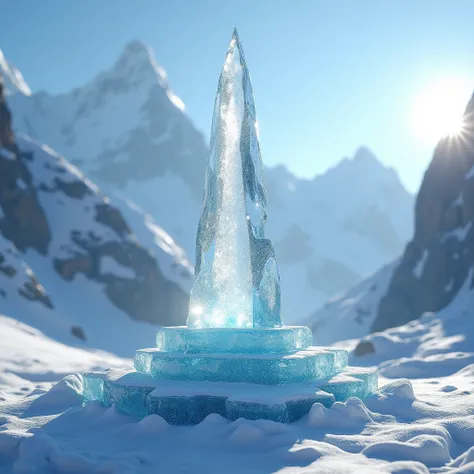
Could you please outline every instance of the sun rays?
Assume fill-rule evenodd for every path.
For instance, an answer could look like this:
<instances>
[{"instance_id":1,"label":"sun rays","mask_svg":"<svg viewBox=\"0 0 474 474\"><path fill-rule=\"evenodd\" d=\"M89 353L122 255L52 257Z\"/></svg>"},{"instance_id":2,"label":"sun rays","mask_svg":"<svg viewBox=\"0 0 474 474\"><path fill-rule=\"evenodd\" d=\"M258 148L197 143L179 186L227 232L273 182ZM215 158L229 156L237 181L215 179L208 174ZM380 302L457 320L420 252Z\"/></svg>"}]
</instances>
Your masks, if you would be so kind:
<instances>
[{"instance_id":1,"label":"sun rays","mask_svg":"<svg viewBox=\"0 0 474 474\"><path fill-rule=\"evenodd\" d=\"M466 121L464 114L466 105L472 92L472 83L466 79L458 78L446 78L432 83L418 96L415 102L412 113L412 118L414 131L420 140L429 145L434 144L442 138L449 137L455 139L462 139L466 128Z\"/></svg>"}]
</instances>

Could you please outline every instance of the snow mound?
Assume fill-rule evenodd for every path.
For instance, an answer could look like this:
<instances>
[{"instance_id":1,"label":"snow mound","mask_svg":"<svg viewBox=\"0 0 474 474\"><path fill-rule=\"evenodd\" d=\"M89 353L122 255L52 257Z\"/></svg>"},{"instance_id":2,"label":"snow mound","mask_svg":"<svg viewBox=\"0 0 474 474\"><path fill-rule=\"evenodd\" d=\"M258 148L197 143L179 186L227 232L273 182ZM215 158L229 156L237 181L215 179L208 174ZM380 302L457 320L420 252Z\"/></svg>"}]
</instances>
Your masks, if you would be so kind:
<instances>
[{"instance_id":1,"label":"snow mound","mask_svg":"<svg viewBox=\"0 0 474 474\"><path fill-rule=\"evenodd\" d=\"M0 330L9 344L0 352L0 448L2 474L21 472L40 474L61 473L123 472L151 474L159 470L171 474L181 472L205 472L210 474L265 473L275 472L288 474L319 473L423 473L434 472L465 473L474 472L474 366L470 365L450 375L435 376L435 367L430 369L431 378L413 378L391 381L386 379L381 389L364 401L352 398L343 403L335 403L329 410L316 402L308 416L292 424L281 424L264 420L253 421L241 419L229 421L212 414L201 423L192 427L169 426L161 417L154 415L139 420L118 411L115 407L107 408L94 402L83 406L80 394L82 381L79 375L63 375L102 366L126 367L131 361L117 358L105 353L70 347L51 341L38 331L5 317L0 317ZM439 362L440 374L445 370Z\"/></svg>"}]
</instances>

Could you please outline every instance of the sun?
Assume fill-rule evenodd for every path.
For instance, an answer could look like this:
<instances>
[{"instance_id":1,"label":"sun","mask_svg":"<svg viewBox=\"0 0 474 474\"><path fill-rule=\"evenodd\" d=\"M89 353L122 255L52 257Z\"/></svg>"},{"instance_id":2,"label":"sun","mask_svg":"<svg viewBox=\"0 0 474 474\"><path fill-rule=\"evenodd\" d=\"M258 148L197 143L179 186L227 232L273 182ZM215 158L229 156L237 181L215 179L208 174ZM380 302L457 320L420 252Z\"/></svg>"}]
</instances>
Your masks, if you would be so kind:
<instances>
[{"instance_id":1,"label":"sun","mask_svg":"<svg viewBox=\"0 0 474 474\"><path fill-rule=\"evenodd\" d=\"M418 138L427 144L432 145L436 144L441 137L460 135L463 129L463 113L470 96L472 93L473 85L469 80L460 78L445 78L434 82L427 87L417 98L414 104L412 116L414 130Z\"/></svg>"}]
</instances>

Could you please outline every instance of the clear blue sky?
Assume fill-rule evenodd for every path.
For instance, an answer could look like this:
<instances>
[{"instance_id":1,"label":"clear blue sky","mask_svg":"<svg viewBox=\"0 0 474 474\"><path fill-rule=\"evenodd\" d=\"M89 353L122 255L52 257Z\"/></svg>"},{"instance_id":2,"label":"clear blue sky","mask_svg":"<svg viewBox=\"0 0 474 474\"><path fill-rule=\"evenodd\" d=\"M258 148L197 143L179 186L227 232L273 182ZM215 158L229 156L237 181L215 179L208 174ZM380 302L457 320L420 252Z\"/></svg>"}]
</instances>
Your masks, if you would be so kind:
<instances>
[{"instance_id":1,"label":"clear blue sky","mask_svg":"<svg viewBox=\"0 0 474 474\"><path fill-rule=\"evenodd\" d=\"M186 104L187 112L199 128L208 136L217 81L233 27L238 27L253 81L264 161L268 164L285 163L296 175L309 177L323 171L343 157L351 155L359 145L368 145L384 163L396 168L406 186L413 192L417 189L423 172L430 159L433 143L427 143L414 133L411 117L414 102L432 82L448 77L459 77L469 80L474 90L474 0L286 0L41 0L0 0L0 47L8 58L21 70L33 91L43 89L53 93L65 91L82 84L114 61L126 43L133 39L141 39L153 48L158 61L167 71L172 89Z\"/></svg>"}]
</instances>

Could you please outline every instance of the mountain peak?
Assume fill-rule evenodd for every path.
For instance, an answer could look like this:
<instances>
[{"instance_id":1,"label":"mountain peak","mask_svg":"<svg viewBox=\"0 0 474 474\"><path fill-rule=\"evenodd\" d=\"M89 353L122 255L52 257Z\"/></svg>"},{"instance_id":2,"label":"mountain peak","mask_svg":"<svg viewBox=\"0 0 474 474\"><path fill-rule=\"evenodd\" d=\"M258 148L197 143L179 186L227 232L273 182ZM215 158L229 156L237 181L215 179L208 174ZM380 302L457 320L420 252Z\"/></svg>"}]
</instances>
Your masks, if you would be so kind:
<instances>
[{"instance_id":1,"label":"mountain peak","mask_svg":"<svg viewBox=\"0 0 474 474\"><path fill-rule=\"evenodd\" d=\"M29 87L25 81L20 71L7 61L1 49L0 50L0 77L3 77L3 84L5 95L14 94L12 93L19 92L27 96L31 95L31 91Z\"/></svg>"},{"instance_id":2,"label":"mountain peak","mask_svg":"<svg viewBox=\"0 0 474 474\"><path fill-rule=\"evenodd\" d=\"M376 164L380 165L381 164L377 157L376 156L368 147L364 146L360 146L356 151L354 154L353 159L354 162L365 163L372 165Z\"/></svg>"},{"instance_id":3,"label":"mountain peak","mask_svg":"<svg viewBox=\"0 0 474 474\"><path fill-rule=\"evenodd\" d=\"M352 157L345 157L333 166L328 169L327 173L341 173L354 177L387 177L389 176L393 178L394 173L399 180L398 175L394 169L384 165L372 151L367 146L360 146L355 152Z\"/></svg>"},{"instance_id":4,"label":"mountain peak","mask_svg":"<svg viewBox=\"0 0 474 474\"><path fill-rule=\"evenodd\" d=\"M134 55L143 54L149 55L150 51L150 48L144 43L140 40L135 39L126 44L125 48L124 49L123 54L130 54Z\"/></svg>"},{"instance_id":5,"label":"mountain peak","mask_svg":"<svg viewBox=\"0 0 474 474\"><path fill-rule=\"evenodd\" d=\"M168 80L166 72L156 61L154 53L152 49L142 42L138 40L133 40L126 45L113 67L113 74L125 78L135 77L139 74L152 77L158 80L161 87L168 89Z\"/></svg>"}]
</instances>

